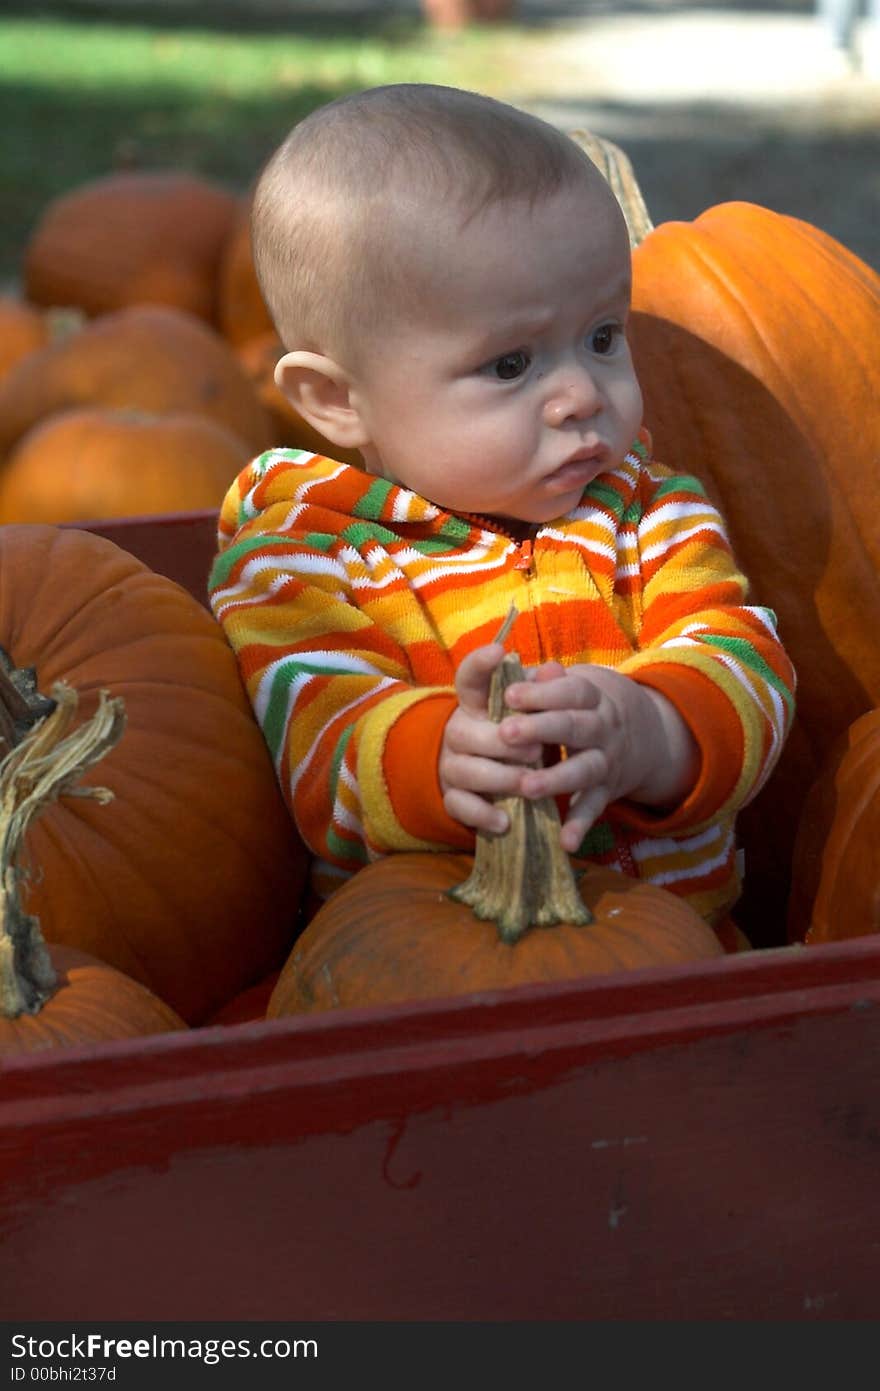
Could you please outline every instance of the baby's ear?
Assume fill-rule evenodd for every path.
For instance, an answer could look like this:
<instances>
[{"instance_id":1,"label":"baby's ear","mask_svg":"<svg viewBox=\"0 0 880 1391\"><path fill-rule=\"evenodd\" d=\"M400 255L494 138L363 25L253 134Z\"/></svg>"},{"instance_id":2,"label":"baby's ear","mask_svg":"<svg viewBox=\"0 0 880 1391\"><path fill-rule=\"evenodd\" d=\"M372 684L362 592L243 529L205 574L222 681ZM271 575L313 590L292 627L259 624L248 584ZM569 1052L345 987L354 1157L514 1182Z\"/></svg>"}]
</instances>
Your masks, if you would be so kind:
<instances>
[{"instance_id":1,"label":"baby's ear","mask_svg":"<svg viewBox=\"0 0 880 1391\"><path fill-rule=\"evenodd\" d=\"M306 351L292 351L281 357L275 368L275 382L297 413L330 442L343 448L357 450L368 441L358 410L351 400L351 384L347 374L334 360L324 355Z\"/></svg>"}]
</instances>

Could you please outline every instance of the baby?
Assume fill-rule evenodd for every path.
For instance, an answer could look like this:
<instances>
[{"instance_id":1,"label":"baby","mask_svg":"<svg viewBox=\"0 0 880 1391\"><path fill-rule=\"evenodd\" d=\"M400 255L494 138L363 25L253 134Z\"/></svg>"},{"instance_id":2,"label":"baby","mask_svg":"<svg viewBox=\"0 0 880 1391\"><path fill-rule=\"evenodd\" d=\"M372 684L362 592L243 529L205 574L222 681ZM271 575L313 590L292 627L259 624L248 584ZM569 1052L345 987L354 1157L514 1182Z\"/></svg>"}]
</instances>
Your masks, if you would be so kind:
<instances>
[{"instance_id":1,"label":"baby","mask_svg":"<svg viewBox=\"0 0 880 1391\"><path fill-rule=\"evenodd\" d=\"M369 90L328 104L298 124L266 165L255 191L251 232L260 284L285 348L275 379L299 414L339 451L360 451L363 468L293 449L270 450L242 472L224 502L210 601L235 653L297 826L315 856L315 887L322 896L372 858L396 851L472 847L474 832L503 833L508 822L495 798L554 796L561 802L563 848L658 883L686 897L709 922L718 923L739 896L733 818L771 773L792 720L794 676L769 609L751 606L721 518L697 481L653 462L627 336L632 265L625 219L604 178L574 141L545 122L488 97L444 87L405 84ZM528 671L506 694L513 714L494 724L486 711L490 676L505 650L494 639L512 603L519 611L509 639Z\"/></svg>"}]
</instances>

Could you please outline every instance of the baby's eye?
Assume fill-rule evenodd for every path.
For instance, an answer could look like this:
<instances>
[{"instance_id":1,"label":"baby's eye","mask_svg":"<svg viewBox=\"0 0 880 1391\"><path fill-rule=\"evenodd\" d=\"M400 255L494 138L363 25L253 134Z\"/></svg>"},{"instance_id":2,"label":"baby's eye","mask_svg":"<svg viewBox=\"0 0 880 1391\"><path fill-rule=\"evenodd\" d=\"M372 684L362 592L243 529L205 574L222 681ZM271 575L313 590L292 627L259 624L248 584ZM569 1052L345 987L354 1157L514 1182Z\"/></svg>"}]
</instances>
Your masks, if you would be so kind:
<instances>
[{"instance_id":1,"label":"baby's eye","mask_svg":"<svg viewBox=\"0 0 880 1391\"><path fill-rule=\"evenodd\" d=\"M507 353L495 360L492 364L492 369L498 379L507 381L515 379L521 376L527 371L531 361L529 354L523 350L518 350L513 352Z\"/></svg>"},{"instance_id":2,"label":"baby's eye","mask_svg":"<svg viewBox=\"0 0 880 1391\"><path fill-rule=\"evenodd\" d=\"M618 324L611 323L602 325L591 334L591 345L592 351L600 355L606 355L612 351L620 330Z\"/></svg>"}]
</instances>

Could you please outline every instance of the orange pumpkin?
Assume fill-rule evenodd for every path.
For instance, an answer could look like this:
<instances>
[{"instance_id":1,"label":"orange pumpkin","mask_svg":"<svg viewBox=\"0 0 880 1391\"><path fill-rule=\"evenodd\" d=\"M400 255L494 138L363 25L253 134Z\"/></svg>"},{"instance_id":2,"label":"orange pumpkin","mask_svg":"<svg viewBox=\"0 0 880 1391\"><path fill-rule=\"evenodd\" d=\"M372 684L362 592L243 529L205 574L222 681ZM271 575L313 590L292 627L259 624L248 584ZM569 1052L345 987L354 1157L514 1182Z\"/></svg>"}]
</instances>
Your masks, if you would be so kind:
<instances>
[{"instance_id":1,"label":"orange pumpkin","mask_svg":"<svg viewBox=\"0 0 880 1391\"><path fill-rule=\"evenodd\" d=\"M29 833L28 852L39 871L29 888L26 910L39 919L46 941L79 947L146 985L189 1023L201 1022L247 985L281 966L292 944L307 861L280 795L268 752L243 690L234 658L219 627L204 608L177 584L152 571L110 541L80 530L34 525L0 527L0 643L17 669L35 668L37 689L46 693L62 678L79 693L84 720L96 705L101 689L125 700L126 732L101 763L99 781L116 795L109 809L75 796L49 806Z\"/></svg>"},{"instance_id":2,"label":"orange pumpkin","mask_svg":"<svg viewBox=\"0 0 880 1391\"><path fill-rule=\"evenodd\" d=\"M589 866L578 883L579 890L595 921L588 924L533 927L514 943L502 942L494 922L479 920L470 907L449 897L449 890L468 878L473 863L469 855L417 852L393 854L364 868L330 897L303 931L281 973L267 1009L267 1018L350 1006L377 1005L545 982L721 957L724 952L715 934L685 902L664 890L601 867Z\"/></svg>"},{"instance_id":3,"label":"orange pumpkin","mask_svg":"<svg viewBox=\"0 0 880 1391\"><path fill-rule=\"evenodd\" d=\"M738 916L755 945L777 945L782 938L796 819L791 810L801 805L833 742L859 715L880 701L880 429L880 278L839 243L803 222L746 203L714 206L692 223L670 222L653 229L634 253L632 344L657 457L674 468L699 475L728 520L736 556L753 583L753 601L773 608L799 677L797 718L781 760L765 788L740 817L740 836L746 852L746 882Z\"/></svg>"},{"instance_id":4,"label":"orange pumpkin","mask_svg":"<svg viewBox=\"0 0 880 1391\"><path fill-rule=\"evenodd\" d=\"M112 967L75 948L52 946L48 953L59 978L54 993L36 1014L23 1013L14 1018L0 1017L0 1057L11 1057L52 1048L128 1039L185 1029L185 1023L171 1008L145 987Z\"/></svg>"},{"instance_id":5,"label":"orange pumpkin","mask_svg":"<svg viewBox=\"0 0 880 1391\"><path fill-rule=\"evenodd\" d=\"M52 415L24 434L0 471L0 522L62 522L218 508L230 484L251 455L248 446L230 430L207 417L194 414L153 415L95 407L86 407Z\"/></svg>"},{"instance_id":6,"label":"orange pumpkin","mask_svg":"<svg viewBox=\"0 0 880 1391\"><path fill-rule=\"evenodd\" d=\"M13 295L0 295L0 379L21 359L43 346L49 341L49 322L42 310Z\"/></svg>"},{"instance_id":7,"label":"orange pumpkin","mask_svg":"<svg viewBox=\"0 0 880 1391\"><path fill-rule=\"evenodd\" d=\"M201 176L173 170L134 170L114 172L77 186L52 200L45 208L30 237L23 257L23 277L26 295L35 305L76 306L93 317L133 304L153 303L176 307L210 322L214 317L217 275L224 246L239 211L239 196Z\"/></svg>"},{"instance_id":8,"label":"orange pumpkin","mask_svg":"<svg viewBox=\"0 0 880 1391\"><path fill-rule=\"evenodd\" d=\"M240 992L222 1006L218 1011L205 1021L205 1026L231 1026L236 1024L262 1021L265 1017L268 1003L280 975L280 970L275 970L260 981Z\"/></svg>"},{"instance_id":9,"label":"orange pumpkin","mask_svg":"<svg viewBox=\"0 0 880 1391\"><path fill-rule=\"evenodd\" d=\"M253 260L250 233L250 199L242 208L226 241L218 272L217 307L217 322L224 336L234 345L240 346L253 339L275 332L273 322L262 296Z\"/></svg>"},{"instance_id":10,"label":"orange pumpkin","mask_svg":"<svg viewBox=\"0 0 880 1391\"><path fill-rule=\"evenodd\" d=\"M309 922L282 971L267 1008L267 1018L344 1006L383 1004L718 957L724 952L716 935L688 904L665 890L598 866L587 866L578 881L559 840L559 811L553 798L500 798L510 823L505 835L494 837L478 832L473 856L451 853L396 853L369 864L333 894ZM509 712L504 693L511 682L524 678L518 654L509 651L491 676L487 715L496 722Z\"/></svg>"},{"instance_id":11,"label":"orange pumpkin","mask_svg":"<svg viewBox=\"0 0 880 1391\"><path fill-rule=\"evenodd\" d=\"M788 915L789 937L812 945L880 932L880 877L877 854L880 843L880 709L874 708L854 722L832 750L821 773L809 793L799 819L792 865L792 888Z\"/></svg>"},{"instance_id":12,"label":"orange pumpkin","mask_svg":"<svg viewBox=\"0 0 880 1391\"><path fill-rule=\"evenodd\" d=\"M155 306L137 306L102 316L19 361L0 382L0 456L5 455L26 432L49 415L79 406L96 405L161 414L188 412L206 416L241 437L253 454L273 444L270 421L234 352L216 331L182 310Z\"/></svg>"}]
</instances>

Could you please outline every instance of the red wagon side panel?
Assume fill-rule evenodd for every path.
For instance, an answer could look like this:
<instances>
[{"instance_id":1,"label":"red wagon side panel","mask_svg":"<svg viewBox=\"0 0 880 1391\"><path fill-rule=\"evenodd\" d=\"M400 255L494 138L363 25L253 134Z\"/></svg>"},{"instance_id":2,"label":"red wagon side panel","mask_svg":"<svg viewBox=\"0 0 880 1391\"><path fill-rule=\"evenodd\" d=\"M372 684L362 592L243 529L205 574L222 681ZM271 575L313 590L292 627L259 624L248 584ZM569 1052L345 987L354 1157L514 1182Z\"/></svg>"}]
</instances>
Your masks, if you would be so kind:
<instances>
[{"instance_id":1,"label":"red wagon side panel","mask_svg":"<svg viewBox=\"0 0 880 1391\"><path fill-rule=\"evenodd\" d=\"M13 1062L3 1074L0 1138L2 1304L7 1318L452 1320L740 1319L873 1318L880 1265L880 1209L874 1199L880 1127L880 954L875 940L845 946L772 952L620 978L223 1029L78 1050L56 1059Z\"/></svg>"},{"instance_id":2,"label":"red wagon side panel","mask_svg":"<svg viewBox=\"0 0 880 1391\"><path fill-rule=\"evenodd\" d=\"M0 1068L0 1303L5 1319L324 1320L874 1319L880 1278L880 1206L876 1201L880 1123L880 940L872 936L833 946L757 952L696 965L432 1002L182 1033L12 1060ZM209 513L93 525L201 599L214 548L214 515Z\"/></svg>"}]
</instances>

